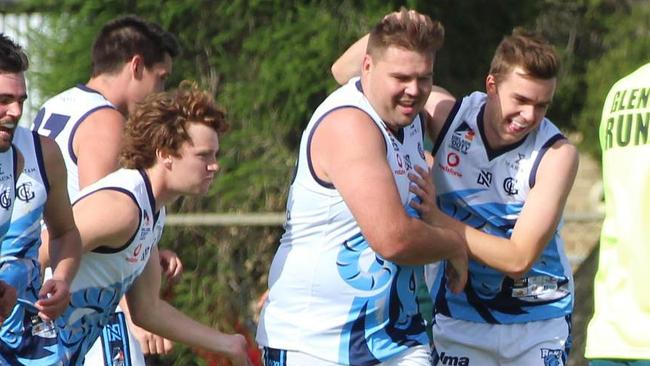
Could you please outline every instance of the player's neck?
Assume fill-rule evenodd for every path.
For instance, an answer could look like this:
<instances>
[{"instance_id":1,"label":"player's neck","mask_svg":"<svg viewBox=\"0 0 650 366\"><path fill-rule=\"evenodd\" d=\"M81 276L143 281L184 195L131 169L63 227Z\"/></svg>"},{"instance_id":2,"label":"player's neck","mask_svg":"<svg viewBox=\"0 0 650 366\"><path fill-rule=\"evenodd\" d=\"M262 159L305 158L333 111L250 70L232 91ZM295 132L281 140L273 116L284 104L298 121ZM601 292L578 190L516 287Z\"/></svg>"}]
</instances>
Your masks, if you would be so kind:
<instances>
[{"instance_id":1,"label":"player's neck","mask_svg":"<svg viewBox=\"0 0 650 366\"><path fill-rule=\"evenodd\" d=\"M101 74L90 79L86 85L100 93L110 102L126 117L128 114L128 107L124 93L125 88L119 74L113 75Z\"/></svg>"},{"instance_id":2,"label":"player's neck","mask_svg":"<svg viewBox=\"0 0 650 366\"><path fill-rule=\"evenodd\" d=\"M171 188L168 183L164 169L158 165L154 164L155 165L145 170L150 183L156 207L155 208L156 212L166 205L176 200L181 195Z\"/></svg>"}]
</instances>

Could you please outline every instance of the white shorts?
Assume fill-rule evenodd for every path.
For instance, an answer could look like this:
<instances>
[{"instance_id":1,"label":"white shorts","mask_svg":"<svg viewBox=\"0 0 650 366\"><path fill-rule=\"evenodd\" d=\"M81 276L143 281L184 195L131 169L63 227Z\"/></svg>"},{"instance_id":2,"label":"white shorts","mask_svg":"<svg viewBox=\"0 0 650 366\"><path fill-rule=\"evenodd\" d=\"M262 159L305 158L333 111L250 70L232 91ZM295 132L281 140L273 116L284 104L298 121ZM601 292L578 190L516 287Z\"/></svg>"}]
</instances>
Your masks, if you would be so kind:
<instances>
[{"instance_id":1,"label":"white shorts","mask_svg":"<svg viewBox=\"0 0 650 366\"><path fill-rule=\"evenodd\" d=\"M118 307L115 312L111 315L109 322L102 330L102 332L86 355L84 365L110 366L114 365L137 366L146 366L145 360L139 343L128 328L125 318L125 314Z\"/></svg>"},{"instance_id":2,"label":"white shorts","mask_svg":"<svg viewBox=\"0 0 650 366\"><path fill-rule=\"evenodd\" d=\"M297 351L289 351L273 349L263 347L263 360L265 366L342 366L341 364L335 363L311 356L307 354ZM377 364L377 366L431 366L431 351L429 346L421 345L413 347L383 363Z\"/></svg>"},{"instance_id":3,"label":"white shorts","mask_svg":"<svg viewBox=\"0 0 650 366\"><path fill-rule=\"evenodd\" d=\"M438 314L432 329L434 344L432 353L433 365L446 366L454 365L489 366L517 366L521 365L534 366L562 366L566 365L571 344L570 332L571 326L569 317L517 324L491 324L472 322L454 319Z\"/></svg>"}]
</instances>

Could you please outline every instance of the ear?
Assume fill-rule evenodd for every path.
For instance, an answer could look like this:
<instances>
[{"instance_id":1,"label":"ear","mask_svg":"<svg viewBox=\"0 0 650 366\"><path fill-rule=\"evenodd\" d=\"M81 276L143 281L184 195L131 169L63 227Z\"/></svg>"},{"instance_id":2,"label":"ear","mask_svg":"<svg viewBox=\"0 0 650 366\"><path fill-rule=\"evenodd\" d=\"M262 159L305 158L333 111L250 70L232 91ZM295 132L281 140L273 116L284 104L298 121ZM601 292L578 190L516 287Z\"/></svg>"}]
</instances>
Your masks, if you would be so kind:
<instances>
[{"instance_id":1,"label":"ear","mask_svg":"<svg viewBox=\"0 0 650 366\"><path fill-rule=\"evenodd\" d=\"M363 74L367 74L370 70L372 67L373 62L372 58L369 54L365 54L363 59L362 62L361 73Z\"/></svg>"},{"instance_id":2,"label":"ear","mask_svg":"<svg viewBox=\"0 0 650 366\"><path fill-rule=\"evenodd\" d=\"M170 169L172 166L172 158L170 154L160 149L156 149L156 160L164 166L165 168Z\"/></svg>"},{"instance_id":3,"label":"ear","mask_svg":"<svg viewBox=\"0 0 650 366\"><path fill-rule=\"evenodd\" d=\"M497 94L497 83L496 78L493 74L489 74L486 78L485 85L486 91L488 95L492 94L493 95Z\"/></svg>"},{"instance_id":4,"label":"ear","mask_svg":"<svg viewBox=\"0 0 650 366\"><path fill-rule=\"evenodd\" d=\"M145 68L143 57L137 54L133 56L129 62L129 66L131 73L132 77L135 79L141 79Z\"/></svg>"}]
</instances>

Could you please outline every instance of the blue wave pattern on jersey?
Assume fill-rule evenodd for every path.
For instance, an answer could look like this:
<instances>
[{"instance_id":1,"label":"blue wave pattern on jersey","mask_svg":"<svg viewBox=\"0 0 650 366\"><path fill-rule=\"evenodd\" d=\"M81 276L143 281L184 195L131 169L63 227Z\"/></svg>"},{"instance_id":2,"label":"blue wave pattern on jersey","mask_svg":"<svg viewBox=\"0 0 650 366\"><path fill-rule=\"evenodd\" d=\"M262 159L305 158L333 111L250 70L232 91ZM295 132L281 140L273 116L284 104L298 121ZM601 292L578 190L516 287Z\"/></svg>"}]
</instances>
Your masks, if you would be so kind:
<instances>
[{"instance_id":1,"label":"blue wave pattern on jersey","mask_svg":"<svg viewBox=\"0 0 650 366\"><path fill-rule=\"evenodd\" d=\"M401 266L385 260L373 251L363 236L359 233L342 244L337 260L338 273L345 282L356 290L365 292L364 296L358 296L353 300L348 319L341 335L342 340L339 352L339 362L359 366L373 365L385 361L414 346L428 343L424 322L419 310L419 306L416 294L418 285L424 281L422 266ZM406 210L410 216L419 217L415 210L407 206Z\"/></svg>"},{"instance_id":2,"label":"blue wave pattern on jersey","mask_svg":"<svg viewBox=\"0 0 650 366\"><path fill-rule=\"evenodd\" d=\"M121 298L138 275L133 275L121 282L102 288L93 287L75 291L72 295L69 307L57 321L60 337L66 353L66 364L73 365L82 365L84 357L101 333L103 328L108 322L110 315L116 308Z\"/></svg>"},{"instance_id":3,"label":"blue wave pattern on jersey","mask_svg":"<svg viewBox=\"0 0 650 366\"><path fill-rule=\"evenodd\" d=\"M11 255L22 258L38 258L38 249L41 242L40 238L41 230L40 220L42 215L43 209L42 207L26 214L18 220L12 221L11 226L2 241L1 251L1 255Z\"/></svg>"},{"instance_id":4,"label":"blue wave pattern on jersey","mask_svg":"<svg viewBox=\"0 0 650 366\"><path fill-rule=\"evenodd\" d=\"M559 237L556 233L553 237L531 269L525 276L524 280L516 281L493 269L471 259L469 263L470 274L464 292L456 295L446 290L446 280L442 267L439 273L442 278L440 283L434 290L436 311L447 316L467 320L498 324L539 320L562 316L568 314L572 306L568 279L564 274L558 246ZM443 212L466 224L489 234L510 239L518 215L524 207L522 203L505 204L492 202L468 205L473 195L480 193L483 189L470 189L448 193L438 197L438 204ZM534 287L547 289L538 294L534 292L529 295L523 290ZM522 291L522 295L514 296L518 291ZM537 285L534 281L543 282Z\"/></svg>"}]
</instances>

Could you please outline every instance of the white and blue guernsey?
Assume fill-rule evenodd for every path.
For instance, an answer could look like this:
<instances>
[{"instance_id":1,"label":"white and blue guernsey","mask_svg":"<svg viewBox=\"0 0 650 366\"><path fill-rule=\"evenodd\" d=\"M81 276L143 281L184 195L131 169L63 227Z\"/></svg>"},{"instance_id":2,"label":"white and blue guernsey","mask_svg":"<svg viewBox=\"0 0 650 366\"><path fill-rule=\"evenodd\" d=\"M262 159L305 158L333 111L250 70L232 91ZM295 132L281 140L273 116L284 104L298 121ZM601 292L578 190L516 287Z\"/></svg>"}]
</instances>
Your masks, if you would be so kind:
<instances>
[{"instance_id":1,"label":"white and blue guernsey","mask_svg":"<svg viewBox=\"0 0 650 366\"><path fill-rule=\"evenodd\" d=\"M386 159L393 173L396 186L405 209L413 196L409 191L408 173L417 165L426 168L423 146L423 126L419 116L396 134L390 131L370 104L363 93L359 79L355 78L331 94L316 110L302 136L298 162L288 198L285 231L271 266L269 278L269 296L262 313L257 334L257 343L271 349L297 351L332 362L348 365L373 365L387 360L415 346L428 344L424 322L419 312L416 291L423 278L423 266L401 266L386 260L372 250L362 233L350 210L334 186L318 178L314 172L310 152L312 138L321 121L331 112L343 108L356 108L366 113L374 122L384 138L386 146Z\"/></svg>"},{"instance_id":2,"label":"white and blue guernsey","mask_svg":"<svg viewBox=\"0 0 650 366\"><path fill-rule=\"evenodd\" d=\"M114 105L107 100L101 93L82 84L80 84L49 99L41 108L35 118L32 129L42 135L53 139L59 147L63 156L67 171L68 194L71 202L75 201L79 193L79 179L77 163L77 157L73 149L74 139L78 128L90 114L98 110L106 108L116 109Z\"/></svg>"},{"instance_id":3,"label":"white and blue guernsey","mask_svg":"<svg viewBox=\"0 0 650 366\"><path fill-rule=\"evenodd\" d=\"M439 208L446 214L470 226L495 236L510 238L529 191L535 184L535 178L538 166L547 149L560 139L565 138L548 119L542 120L540 126L519 142L499 150L492 150L486 142L483 124L486 95L480 92L475 92L456 103L434 146L433 154L435 158L433 170ZM470 260L468 282L463 293L453 294L445 286L444 268L440 268L438 282L431 291L437 313L456 319L475 322L498 324L521 323L563 317L570 314L573 306L573 287L572 270L564 252L563 242L559 235L560 224L534 265L521 279L514 280L497 271L474 260Z\"/></svg>"},{"instance_id":4,"label":"white and blue guernsey","mask_svg":"<svg viewBox=\"0 0 650 366\"><path fill-rule=\"evenodd\" d=\"M160 239L164 225L165 217L164 206L159 212L155 212L155 201L149 180L145 172L139 170L121 169L84 188L80 193L77 202L89 195L100 190L113 190L121 192L130 197L140 209L139 227L134 233L131 239L118 248L99 247L83 255L78 272L71 285L71 299L69 307L57 321L60 337L66 349L66 364L79 366L83 364L84 356L101 333L121 298L144 269L149 259L151 251Z\"/></svg>"},{"instance_id":5,"label":"white and blue guernsey","mask_svg":"<svg viewBox=\"0 0 650 366\"><path fill-rule=\"evenodd\" d=\"M38 296L41 286L41 275L38 260L38 251L41 244L41 223L49 189L49 185L44 164L39 135L19 125L14 132L13 143L21 152L24 159L24 168L17 181L14 208L9 229L3 238L0 251L2 266L2 278L16 288L18 297L32 303L38 300ZM60 350L55 333L49 332L38 332L36 328L44 324L38 317L36 308L20 301L14 308L10 316L5 320L0 328L0 364L21 365L54 365L61 357Z\"/></svg>"}]
</instances>

